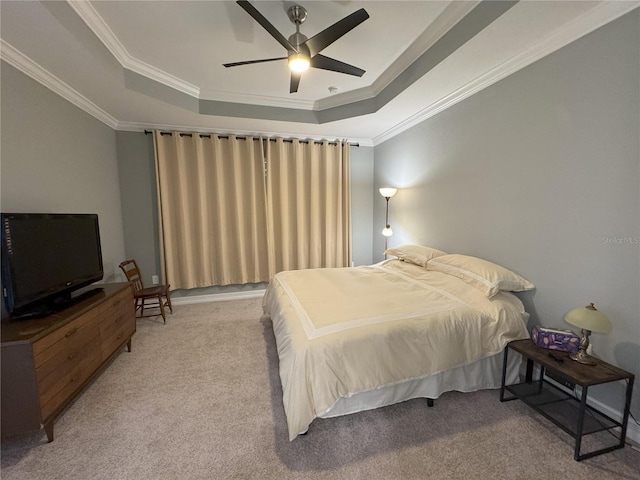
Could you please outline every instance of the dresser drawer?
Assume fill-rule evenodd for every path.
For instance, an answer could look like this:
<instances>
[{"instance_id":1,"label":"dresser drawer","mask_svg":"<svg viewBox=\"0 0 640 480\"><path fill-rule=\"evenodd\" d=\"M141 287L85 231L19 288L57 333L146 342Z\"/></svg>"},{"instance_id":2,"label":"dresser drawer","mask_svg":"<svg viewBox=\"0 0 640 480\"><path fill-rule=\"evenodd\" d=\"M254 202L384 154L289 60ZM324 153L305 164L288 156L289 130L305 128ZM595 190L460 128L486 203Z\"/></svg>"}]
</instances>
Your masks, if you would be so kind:
<instances>
[{"instance_id":1,"label":"dresser drawer","mask_svg":"<svg viewBox=\"0 0 640 480\"><path fill-rule=\"evenodd\" d=\"M132 292L129 290L120 295L115 301L109 318L100 324L100 333L103 344L103 356L106 360L124 341L129 339L135 332L136 326L135 307Z\"/></svg>"},{"instance_id":2,"label":"dresser drawer","mask_svg":"<svg viewBox=\"0 0 640 480\"><path fill-rule=\"evenodd\" d=\"M117 349L135 333L136 327L135 311L132 303L114 313L109 322L103 322L100 327L100 334L102 341L102 353L105 360L109 358L113 353Z\"/></svg>"},{"instance_id":3,"label":"dresser drawer","mask_svg":"<svg viewBox=\"0 0 640 480\"><path fill-rule=\"evenodd\" d=\"M72 328L69 332L69 336L62 339L48 348L44 350L34 358L34 364L36 371L36 377L39 382L49 376L51 372L70 361L77 361L81 354L86 354L86 346L97 339L99 346L99 341L100 333L99 326L94 318L92 322L84 324L79 328Z\"/></svg>"},{"instance_id":4,"label":"dresser drawer","mask_svg":"<svg viewBox=\"0 0 640 480\"><path fill-rule=\"evenodd\" d=\"M68 399L84 386L86 380L102 365L103 360L98 350L88 357L86 357L72 370L65 375L60 377L55 387L46 392L40 395L41 414L43 422L46 422L49 417L57 412L59 408L67 403Z\"/></svg>"},{"instance_id":5,"label":"dresser drawer","mask_svg":"<svg viewBox=\"0 0 640 480\"><path fill-rule=\"evenodd\" d=\"M106 338L102 337L102 354L103 360L107 360L114 352L130 339L135 332L135 325L123 325L118 329L110 332L110 336Z\"/></svg>"},{"instance_id":6,"label":"dresser drawer","mask_svg":"<svg viewBox=\"0 0 640 480\"><path fill-rule=\"evenodd\" d=\"M126 301L118 304L111 312L109 316L99 323L100 334L104 337L112 330L120 328L123 324L135 326L135 308L133 302Z\"/></svg>"},{"instance_id":7,"label":"dresser drawer","mask_svg":"<svg viewBox=\"0 0 640 480\"><path fill-rule=\"evenodd\" d=\"M62 350L38 371L36 371L38 386L42 402L45 403L55 394L61 390L71 378L77 375L78 371L83 370L86 365L91 363L93 357L101 355L101 340L100 335L96 335L83 345Z\"/></svg>"},{"instance_id":8,"label":"dresser drawer","mask_svg":"<svg viewBox=\"0 0 640 480\"><path fill-rule=\"evenodd\" d=\"M49 335L42 339L34 342L33 346L34 364L37 370L41 368L61 351L82 345L99 333L98 318L100 314L96 311L90 311L76 318Z\"/></svg>"}]
</instances>

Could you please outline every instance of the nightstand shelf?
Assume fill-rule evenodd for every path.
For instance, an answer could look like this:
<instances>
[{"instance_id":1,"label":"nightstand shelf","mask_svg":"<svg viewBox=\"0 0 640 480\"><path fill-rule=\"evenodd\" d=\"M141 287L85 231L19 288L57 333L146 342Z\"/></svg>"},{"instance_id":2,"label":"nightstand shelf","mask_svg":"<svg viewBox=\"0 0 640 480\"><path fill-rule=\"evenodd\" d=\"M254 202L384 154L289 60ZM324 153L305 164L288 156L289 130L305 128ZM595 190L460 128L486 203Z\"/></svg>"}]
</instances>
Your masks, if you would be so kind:
<instances>
[{"instance_id":1,"label":"nightstand shelf","mask_svg":"<svg viewBox=\"0 0 640 480\"><path fill-rule=\"evenodd\" d=\"M519 399L541 414L575 439L574 459L579 461L624 447L628 419L634 380L634 375L598 359L595 366L583 365L569 359L567 353L553 352L557 359L549 355L550 351L536 346L528 339L510 342L505 349L504 358L505 366L510 350L520 353L527 361L527 374L524 382L512 385L505 385L505 371L503 371L500 402ZM595 408L587 404L588 390L590 386L607 383L616 381L627 381L625 408L622 421L617 421ZM617 444L582 454L581 445L583 436L608 429L619 440ZM568 386L579 385L582 389L581 398L576 398L573 394L557 386L545 379L545 374ZM533 380L533 366L536 362L540 368L538 380ZM505 399L505 392L509 392L512 396ZM619 434L612 430L619 429Z\"/></svg>"}]
</instances>

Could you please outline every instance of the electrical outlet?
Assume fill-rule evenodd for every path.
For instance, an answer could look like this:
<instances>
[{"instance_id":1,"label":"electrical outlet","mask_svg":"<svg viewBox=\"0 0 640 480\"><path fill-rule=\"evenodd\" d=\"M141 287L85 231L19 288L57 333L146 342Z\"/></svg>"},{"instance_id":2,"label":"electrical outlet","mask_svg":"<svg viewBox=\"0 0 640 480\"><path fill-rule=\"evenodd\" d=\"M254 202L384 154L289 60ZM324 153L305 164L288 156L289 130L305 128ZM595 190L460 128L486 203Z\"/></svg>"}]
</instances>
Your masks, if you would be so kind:
<instances>
[{"instance_id":1,"label":"electrical outlet","mask_svg":"<svg viewBox=\"0 0 640 480\"><path fill-rule=\"evenodd\" d=\"M157 285L159 284L159 276L157 275L152 275L152 284Z\"/></svg>"}]
</instances>

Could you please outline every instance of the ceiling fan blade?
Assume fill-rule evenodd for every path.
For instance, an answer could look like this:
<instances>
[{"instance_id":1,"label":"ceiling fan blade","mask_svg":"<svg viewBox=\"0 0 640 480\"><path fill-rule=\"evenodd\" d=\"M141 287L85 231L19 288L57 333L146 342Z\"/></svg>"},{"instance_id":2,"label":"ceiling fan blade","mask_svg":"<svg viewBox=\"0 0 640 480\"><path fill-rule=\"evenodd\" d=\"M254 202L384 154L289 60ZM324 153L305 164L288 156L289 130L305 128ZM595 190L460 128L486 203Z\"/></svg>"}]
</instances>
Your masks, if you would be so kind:
<instances>
[{"instance_id":1,"label":"ceiling fan blade","mask_svg":"<svg viewBox=\"0 0 640 480\"><path fill-rule=\"evenodd\" d=\"M336 72L361 77L365 72L365 70L320 54L317 54L315 57L311 58L310 65L312 67Z\"/></svg>"},{"instance_id":2,"label":"ceiling fan blade","mask_svg":"<svg viewBox=\"0 0 640 480\"><path fill-rule=\"evenodd\" d=\"M364 21L370 17L364 8L362 8L332 25L306 41L304 43L309 49L311 58L321 51Z\"/></svg>"},{"instance_id":3,"label":"ceiling fan blade","mask_svg":"<svg viewBox=\"0 0 640 480\"><path fill-rule=\"evenodd\" d=\"M237 3L240 6L252 17L274 38L289 52L293 51L297 53L297 49L254 7L251 3L245 0L238 0Z\"/></svg>"},{"instance_id":4,"label":"ceiling fan blade","mask_svg":"<svg viewBox=\"0 0 640 480\"><path fill-rule=\"evenodd\" d=\"M236 62L223 64L224 67L234 67L236 66L252 64L268 62L280 60L285 60L289 57L276 57L278 58L261 59L257 60L245 61Z\"/></svg>"},{"instance_id":5,"label":"ceiling fan blade","mask_svg":"<svg viewBox=\"0 0 640 480\"><path fill-rule=\"evenodd\" d=\"M296 72L292 71L291 73L290 86L290 93L296 93L298 90L298 88L300 81L302 73L300 72Z\"/></svg>"}]
</instances>

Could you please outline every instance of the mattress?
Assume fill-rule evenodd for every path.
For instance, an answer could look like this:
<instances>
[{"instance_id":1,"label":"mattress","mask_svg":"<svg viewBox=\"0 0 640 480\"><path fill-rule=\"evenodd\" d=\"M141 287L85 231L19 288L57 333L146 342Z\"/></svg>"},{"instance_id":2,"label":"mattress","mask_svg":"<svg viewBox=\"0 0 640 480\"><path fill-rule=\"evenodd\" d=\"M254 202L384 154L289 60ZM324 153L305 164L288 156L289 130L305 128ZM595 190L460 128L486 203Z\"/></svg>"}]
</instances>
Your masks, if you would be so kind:
<instances>
[{"instance_id":1,"label":"mattress","mask_svg":"<svg viewBox=\"0 0 640 480\"><path fill-rule=\"evenodd\" d=\"M464 391L495 386L495 375L491 382L478 382L474 375L464 374L465 368L491 368L499 376L503 367L498 357L509 341L527 337L526 321L528 317L521 302L512 294L503 291L490 299L463 281L446 273L429 271L420 266L394 259L366 267L303 270L280 272L269 282L263 302L264 312L271 316L278 353L284 405L290 441L307 430L314 418L331 416L375 407L376 403L389 404L374 398L380 393L392 402L422 396L419 384L426 385L457 373L461 375L453 389ZM350 404L347 399L359 396L364 402ZM440 388L425 396L436 397L446 389Z\"/></svg>"}]
</instances>

